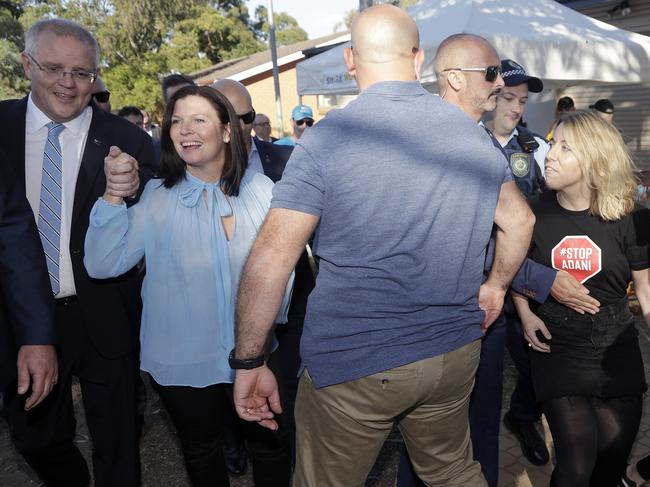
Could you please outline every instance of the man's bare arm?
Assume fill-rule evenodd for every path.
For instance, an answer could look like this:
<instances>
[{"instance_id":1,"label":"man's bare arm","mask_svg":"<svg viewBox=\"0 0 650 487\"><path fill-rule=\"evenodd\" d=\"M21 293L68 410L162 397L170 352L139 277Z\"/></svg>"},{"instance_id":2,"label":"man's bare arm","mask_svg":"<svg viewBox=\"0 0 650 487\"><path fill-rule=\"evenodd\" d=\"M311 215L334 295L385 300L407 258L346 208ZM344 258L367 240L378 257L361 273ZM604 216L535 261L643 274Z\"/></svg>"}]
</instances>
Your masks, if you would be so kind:
<instances>
[{"instance_id":1,"label":"man's bare arm","mask_svg":"<svg viewBox=\"0 0 650 487\"><path fill-rule=\"evenodd\" d=\"M268 336L280 307L288 279L301 253L319 221L319 217L289 209L271 209L257 237L245 266L240 284L236 308L236 346L235 357L244 359L260 356L265 352Z\"/></svg>"},{"instance_id":2,"label":"man's bare arm","mask_svg":"<svg viewBox=\"0 0 650 487\"><path fill-rule=\"evenodd\" d=\"M495 223L497 227L494 263L487 280L481 287L479 295L479 305L486 313L486 318L482 327L487 328L498 316L502 308L506 290L527 254L534 226L535 218L528 205L513 180L502 185L497 203L495 215Z\"/></svg>"},{"instance_id":3,"label":"man's bare arm","mask_svg":"<svg viewBox=\"0 0 650 487\"><path fill-rule=\"evenodd\" d=\"M495 213L495 223L497 227L494 264L489 274L487 282L506 290L527 254L531 240L535 219L533 214L513 180L502 185Z\"/></svg>"}]
</instances>

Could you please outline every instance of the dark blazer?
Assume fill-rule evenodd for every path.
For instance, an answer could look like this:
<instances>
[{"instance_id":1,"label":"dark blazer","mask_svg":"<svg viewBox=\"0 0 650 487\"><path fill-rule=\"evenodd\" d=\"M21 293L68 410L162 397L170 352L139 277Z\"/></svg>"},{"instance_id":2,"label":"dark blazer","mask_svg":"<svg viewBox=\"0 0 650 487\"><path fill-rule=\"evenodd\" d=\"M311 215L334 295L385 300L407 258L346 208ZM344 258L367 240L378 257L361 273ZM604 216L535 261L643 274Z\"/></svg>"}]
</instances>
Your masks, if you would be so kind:
<instances>
[{"instance_id":1,"label":"dark blazer","mask_svg":"<svg viewBox=\"0 0 650 487\"><path fill-rule=\"evenodd\" d=\"M280 180L287 162L293 150L293 147L276 145L268 142L262 141L256 137L252 137L257 148L264 171L264 174L271 179L274 183Z\"/></svg>"},{"instance_id":2,"label":"dark blazer","mask_svg":"<svg viewBox=\"0 0 650 487\"><path fill-rule=\"evenodd\" d=\"M89 277L83 265L85 235L88 227L90 211L95 202L105 191L104 159L112 145L118 146L138 161L142 188L153 173L154 155L151 139L146 132L127 121L100 109L92 104L93 114L75 188L70 240L70 251L77 296L89 337L98 352L108 358L114 358L133 351L136 344L140 317L140 282L136 268L117 278L105 280L96 280ZM0 102L0 148L4 148L19 177L21 188L24 192L25 180L24 174L25 122L27 98Z\"/></svg>"},{"instance_id":3,"label":"dark blazer","mask_svg":"<svg viewBox=\"0 0 650 487\"><path fill-rule=\"evenodd\" d=\"M16 353L19 347L26 344L39 345L55 343L54 304L42 246L32 211L19 182L5 154L0 149L0 393L16 375Z\"/></svg>"},{"instance_id":4,"label":"dark blazer","mask_svg":"<svg viewBox=\"0 0 650 487\"><path fill-rule=\"evenodd\" d=\"M544 303L549 295L557 274L555 269L545 266L527 258L523 263L513 280L511 284L512 289L542 304Z\"/></svg>"}]
</instances>

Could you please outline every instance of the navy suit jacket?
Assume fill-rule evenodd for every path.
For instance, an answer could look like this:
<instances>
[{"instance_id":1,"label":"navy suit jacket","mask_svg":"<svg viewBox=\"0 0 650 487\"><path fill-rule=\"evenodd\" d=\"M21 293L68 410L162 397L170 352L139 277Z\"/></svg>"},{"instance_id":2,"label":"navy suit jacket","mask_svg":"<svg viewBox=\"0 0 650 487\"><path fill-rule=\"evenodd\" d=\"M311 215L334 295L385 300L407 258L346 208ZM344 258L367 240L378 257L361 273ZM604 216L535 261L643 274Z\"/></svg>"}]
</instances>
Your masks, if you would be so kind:
<instances>
[{"instance_id":1,"label":"navy suit jacket","mask_svg":"<svg viewBox=\"0 0 650 487\"><path fill-rule=\"evenodd\" d=\"M513 280L510 287L519 293L528 297L540 303L544 303L549 294L557 274L556 270L538 263L530 259L526 258Z\"/></svg>"},{"instance_id":2,"label":"navy suit jacket","mask_svg":"<svg viewBox=\"0 0 650 487\"><path fill-rule=\"evenodd\" d=\"M0 392L15 378L17 349L23 345L55 344L54 304L42 246L32 211L16 174L4 153L0 149Z\"/></svg>"},{"instance_id":3,"label":"navy suit jacket","mask_svg":"<svg viewBox=\"0 0 650 487\"><path fill-rule=\"evenodd\" d=\"M256 137L252 137L257 148L264 171L264 174L271 179L274 183L278 182L281 178L287 162L294 148L290 146L282 146L260 140Z\"/></svg>"},{"instance_id":4,"label":"navy suit jacket","mask_svg":"<svg viewBox=\"0 0 650 487\"><path fill-rule=\"evenodd\" d=\"M92 103L93 113L75 187L69 247L77 296L84 324L91 342L98 352L108 358L113 358L132 352L137 344L141 305L140 298L140 279L135 268L115 279L97 280L89 277L83 265L85 235L89 224L90 211L95 202L105 191L104 159L107 155L111 146L116 145L139 161L141 189L152 175L154 166L154 155L151 137L141 129L126 120L101 110ZM18 177L20 189L24 192L25 184L25 121L27 106L27 97L20 100L9 100L0 102L0 148L4 149Z\"/></svg>"}]
</instances>

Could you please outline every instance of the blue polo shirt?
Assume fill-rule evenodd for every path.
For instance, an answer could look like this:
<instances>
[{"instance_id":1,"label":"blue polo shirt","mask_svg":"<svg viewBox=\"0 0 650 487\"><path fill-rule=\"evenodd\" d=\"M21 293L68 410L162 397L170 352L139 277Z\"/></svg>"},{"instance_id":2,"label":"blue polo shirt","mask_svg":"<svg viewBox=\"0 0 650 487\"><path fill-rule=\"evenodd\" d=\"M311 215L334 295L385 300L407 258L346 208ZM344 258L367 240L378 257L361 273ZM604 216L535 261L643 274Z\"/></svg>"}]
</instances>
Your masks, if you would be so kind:
<instances>
[{"instance_id":1,"label":"blue polo shirt","mask_svg":"<svg viewBox=\"0 0 650 487\"><path fill-rule=\"evenodd\" d=\"M499 190L506 177L507 164L501 152L494 147L485 131L459 109L424 90L418 82L378 82L362 92L357 99L341 110L334 110L299 139L281 180L273 189L272 207L291 209L320 217L313 250L321 259L316 286L309 299L300 353L317 387L345 382L457 349L483 336L479 326L484 316L477 298Z\"/></svg>"}]
</instances>

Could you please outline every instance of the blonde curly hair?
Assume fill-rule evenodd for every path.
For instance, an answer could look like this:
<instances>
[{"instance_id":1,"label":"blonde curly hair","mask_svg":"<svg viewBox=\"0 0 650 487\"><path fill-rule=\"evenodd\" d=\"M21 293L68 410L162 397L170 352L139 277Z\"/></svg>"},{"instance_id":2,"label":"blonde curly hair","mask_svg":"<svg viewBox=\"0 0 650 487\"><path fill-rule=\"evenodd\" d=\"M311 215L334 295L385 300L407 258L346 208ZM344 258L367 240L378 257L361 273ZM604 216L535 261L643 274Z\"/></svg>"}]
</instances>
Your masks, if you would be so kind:
<instances>
[{"instance_id":1,"label":"blonde curly hair","mask_svg":"<svg viewBox=\"0 0 650 487\"><path fill-rule=\"evenodd\" d=\"M607 221L618 220L632 211L635 204L636 191L640 173L630 154L620 133L612 124L589 112L576 112L565 116L561 120L565 139L575 154L584 178L591 193L589 212Z\"/></svg>"}]
</instances>

